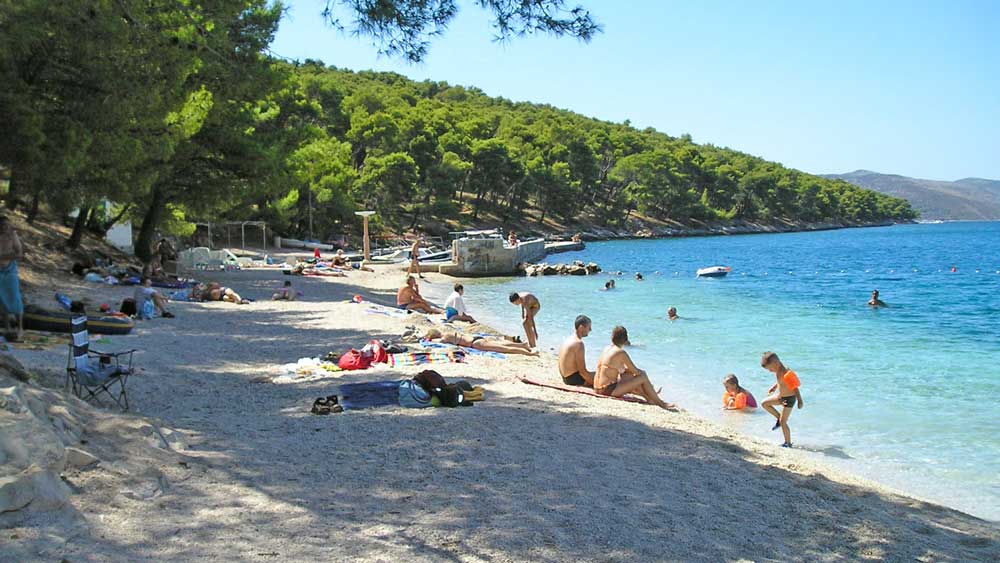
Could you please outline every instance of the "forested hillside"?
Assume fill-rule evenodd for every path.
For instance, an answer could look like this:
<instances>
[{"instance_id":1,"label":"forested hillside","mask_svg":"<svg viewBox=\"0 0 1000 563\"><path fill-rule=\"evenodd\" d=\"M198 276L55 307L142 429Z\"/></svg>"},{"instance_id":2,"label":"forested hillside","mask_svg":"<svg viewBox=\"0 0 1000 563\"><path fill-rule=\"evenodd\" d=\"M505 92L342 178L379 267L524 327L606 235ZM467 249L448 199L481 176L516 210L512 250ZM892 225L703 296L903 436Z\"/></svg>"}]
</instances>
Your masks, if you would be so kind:
<instances>
[{"instance_id":1,"label":"forested hillside","mask_svg":"<svg viewBox=\"0 0 1000 563\"><path fill-rule=\"evenodd\" d=\"M476 89L435 82L414 82L395 74L344 71L315 62L293 63L271 59L266 53L283 8L261 0L220 0L202 5L160 0L140 2L133 0L53 3L42 0L0 1L0 130L0 165L10 176L6 207L25 207L31 220L42 206L62 214L81 207L70 246L85 229L100 231L126 215L141 225L136 250L144 259L157 229L183 235L192 231L194 220L262 219L285 235L313 235L319 238L357 229L356 209L376 209L376 228L395 231L411 228L445 229L495 222L514 222L545 230L578 222L616 226L635 216L678 224L786 220L861 223L914 218L907 202L835 180L795 171L750 155L623 124L603 122L552 107L488 97ZM113 217L104 216L98 203L107 198L120 204Z\"/></svg>"}]
</instances>

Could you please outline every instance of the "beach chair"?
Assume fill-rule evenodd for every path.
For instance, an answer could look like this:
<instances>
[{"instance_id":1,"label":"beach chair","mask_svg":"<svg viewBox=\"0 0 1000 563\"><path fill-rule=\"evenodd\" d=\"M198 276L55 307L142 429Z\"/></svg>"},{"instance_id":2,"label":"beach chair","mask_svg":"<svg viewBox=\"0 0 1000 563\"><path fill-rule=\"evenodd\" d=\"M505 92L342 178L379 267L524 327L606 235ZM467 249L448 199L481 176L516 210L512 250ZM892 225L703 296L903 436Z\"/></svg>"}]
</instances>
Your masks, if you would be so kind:
<instances>
[{"instance_id":1,"label":"beach chair","mask_svg":"<svg viewBox=\"0 0 1000 563\"><path fill-rule=\"evenodd\" d=\"M129 409L126 386L129 375L133 372L133 356L136 349L112 353L98 352L89 348L89 338L86 316L79 316L71 319L71 338L67 368L66 386L79 398L103 406L100 397L106 395L125 412Z\"/></svg>"}]
</instances>

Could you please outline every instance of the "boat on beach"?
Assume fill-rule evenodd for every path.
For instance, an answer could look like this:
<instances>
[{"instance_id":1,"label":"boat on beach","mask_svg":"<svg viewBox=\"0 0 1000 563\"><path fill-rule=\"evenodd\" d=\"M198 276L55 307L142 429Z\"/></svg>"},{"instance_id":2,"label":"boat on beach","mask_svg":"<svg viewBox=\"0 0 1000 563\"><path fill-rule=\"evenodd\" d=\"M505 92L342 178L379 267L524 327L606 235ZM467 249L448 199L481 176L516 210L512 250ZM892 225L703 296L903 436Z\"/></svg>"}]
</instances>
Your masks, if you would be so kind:
<instances>
[{"instance_id":1,"label":"boat on beach","mask_svg":"<svg viewBox=\"0 0 1000 563\"><path fill-rule=\"evenodd\" d=\"M725 277L731 270L731 268L727 266L714 266L710 267L702 268L696 271L696 277L701 277L716 278Z\"/></svg>"}]
</instances>

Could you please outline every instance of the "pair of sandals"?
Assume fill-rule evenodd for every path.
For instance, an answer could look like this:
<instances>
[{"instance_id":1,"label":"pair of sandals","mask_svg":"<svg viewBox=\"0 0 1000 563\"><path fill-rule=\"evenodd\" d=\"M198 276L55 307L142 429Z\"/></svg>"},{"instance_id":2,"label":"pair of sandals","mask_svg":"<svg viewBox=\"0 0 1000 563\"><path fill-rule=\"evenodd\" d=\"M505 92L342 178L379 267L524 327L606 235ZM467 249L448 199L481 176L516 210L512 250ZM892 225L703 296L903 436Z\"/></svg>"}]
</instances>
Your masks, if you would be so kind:
<instances>
[{"instance_id":1,"label":"pair of sandals","mask_svg":"<svg viewBox=\"0 0 1000 563\"><path fill-rule=\"evenodd\" d=\"M332 413L339 413L344 411L343 407L338 404L338 399L336 395L331 395L327 397L321 397L315 400L311 410L312 414L321 415L328 415Z\"/></svg>"}]
</instances>

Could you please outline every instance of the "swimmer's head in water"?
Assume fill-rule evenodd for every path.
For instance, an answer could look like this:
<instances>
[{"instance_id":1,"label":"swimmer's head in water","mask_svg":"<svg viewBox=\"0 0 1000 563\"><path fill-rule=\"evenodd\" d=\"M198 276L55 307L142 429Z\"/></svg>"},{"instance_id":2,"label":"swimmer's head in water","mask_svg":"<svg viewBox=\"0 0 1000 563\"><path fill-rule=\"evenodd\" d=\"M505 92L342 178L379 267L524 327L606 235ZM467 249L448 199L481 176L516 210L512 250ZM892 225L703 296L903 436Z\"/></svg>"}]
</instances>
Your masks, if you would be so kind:
<instances>
[{"instance_id":1,"label":"swimmer's head in water","mask_svg":"<svg viewBox=\"0 0 1000 563\"><path fill-rule=\"evenodd\" d=\"M643 280L643 276L641 273L637 272L635 275L636 280Z\"/></svg>"},{"instance_id":2,"label":"swimmer's head in water","mask_svg":"<svg viewBox=\"0 0 1000 563\"><path fill-rule=\"evenodd\" d=\"M605 289L610 289L612 286L613 288L613 283L611 281L607 281L605 284Z\"/></svg>"},{"instance_id":3,"label":"swimmer's head in water","mask_svg":"<svg viewBox=\"0 0 1000 563\"><path fill-rule=\"evenodd\" d=\"M872 291L872 297L874 298L878 298L879 294L879 292L877 289Z\"/></svg>"},{"instance_id":4,"label":"swimmer's head in water","mask_svg":"<svg viewBox=\"0 0 1000 563\"><path fill-rule=\"evenodd\" d=\"M611 340L613 344L620 347L629 344L629 339L627 331L625 327L620 325L615 327L612 331Z\"/></svg>"},{"instance_id":5,"label":"swimmer's head in water","mask_svg":"<svg viewBox=\"0 0 1000 563\"><path fill-rule=\"evenodd\" d=\"M677 311L675 307L671 307L667 309L667 314L669 318L676 318L677 316Z\"/></svg>"}]
</instances>

